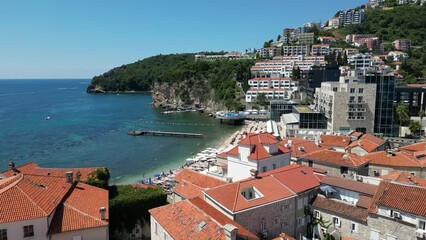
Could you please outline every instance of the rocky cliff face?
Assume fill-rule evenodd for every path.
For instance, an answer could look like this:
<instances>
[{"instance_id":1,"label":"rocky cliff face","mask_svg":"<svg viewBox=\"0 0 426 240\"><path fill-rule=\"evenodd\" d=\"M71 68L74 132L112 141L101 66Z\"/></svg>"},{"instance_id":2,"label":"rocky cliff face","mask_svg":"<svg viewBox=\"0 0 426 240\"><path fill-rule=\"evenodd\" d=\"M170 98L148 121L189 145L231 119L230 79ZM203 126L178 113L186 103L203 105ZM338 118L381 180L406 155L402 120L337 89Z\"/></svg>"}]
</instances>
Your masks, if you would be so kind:
<instances>
[{"instance_id":1,"label":"rocky cliff face","mask_svg":"<svg viewBox=\"0 0 426 240\"><path fill-rule=\"evenodd\" d=\"M209 112L223 110L224 106L220 104L213 101L213 90L209 88L207 80L199 80L195 81L191 80L187 80L179 83L155 83L152 90L153 104L156 107L172 110L180 108L182 109L189 108L202 108Z\"/></svg>"}]
</instances>

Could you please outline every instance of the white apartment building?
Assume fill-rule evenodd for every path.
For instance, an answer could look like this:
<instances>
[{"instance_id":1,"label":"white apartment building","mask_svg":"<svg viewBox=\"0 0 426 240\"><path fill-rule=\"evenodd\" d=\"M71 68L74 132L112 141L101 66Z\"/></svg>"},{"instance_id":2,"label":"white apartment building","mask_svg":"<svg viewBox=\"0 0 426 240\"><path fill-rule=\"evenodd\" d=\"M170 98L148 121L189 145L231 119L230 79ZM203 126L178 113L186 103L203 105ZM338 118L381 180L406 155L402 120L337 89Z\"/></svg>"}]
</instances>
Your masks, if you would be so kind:
<instances>
[{"instance_id":1,"label":"white apartment building","mask_svg":"<svg viewBox=\"0 0 426 240\"><path fill-rule=\"evenodd\" d=\"M307 45L299 46L301 45L297 45L293 46L283 46L283 55L286 56L303 55L309 55L309 46Z\"/></svg>"},{"instance_id":2,"label":"white apartment building","mask_svg":"<svg viewBox=\"0 0 426 240\"><path fill-rule=\"evenodd\" d=\"M359 53L353 55L348 58L348 63L356 70L363 70L367 69L371 67L371 55Z\"/></svg>"},{"instance_id":3,"label":"white apartment building","mask_svg":"<svg viewBox=\"0 0 426 240\"><path fill-rule=\"evenodd\" d=\"M297 81L294 81L289 78L255 78L249 80L250 89L246 93L246 102L255 102L259 94L264 93L268 100L291 100L292 94L297 91L299 91L299 85Z\"/></svg>"},{"instance_id":4,"label":"white apartment building","mask_svg":"<svg viewBox=\"0 0 426 240\"><path fill-rule=\"evenodd\" d=\"M376 100L376 85L367 83L359 83L356 77L347 77L345 78L341 78L341 82L324 82L321 84L321 88L316 88L315 99L315 104L317 109L324 112L327 119L328 119L327 128L331 131L348 131L350 130L369 133L374 133L375 102Z\"/></svg>"},{"instance_id":5,"label":"white apartment building","mask_svg":"<svg viewBox=\"0 0 426 240\"><path fill-rule=\"evenodd\" d=\"M252 78L286 78L290 77L292 72L293 68L298 68L301 70L309 70L313 65L321 66L325 66L327 62L324 60L324 56L304 56L301 55L297 56L278 56L273 58L273 60L258 62L253 66L251 68Z\"/></svg>"},{"instance_id":6,"label":"white apartment building","mask_svg":"<svg viewBox=\"0 0 426 240\"><path fill-rule=\"evenodd\" d=\"M328 44L314 44L312 45L311 54L314 55L323 55L323 56L331 54L330 53L330 45Z\"/></svg>"},{"instance_id":7,"label":"white apartment building","mask_svg":"<svg viewBox=\"0 0 426 240\"><path fill-rule=\"evenodd\" d=\"M281 52L281 48L271 47L269 48L264 48L260 49L260 53L259 54L260 58L271 58L275 56L283 54Z\"/></svg>"}]
</instances>

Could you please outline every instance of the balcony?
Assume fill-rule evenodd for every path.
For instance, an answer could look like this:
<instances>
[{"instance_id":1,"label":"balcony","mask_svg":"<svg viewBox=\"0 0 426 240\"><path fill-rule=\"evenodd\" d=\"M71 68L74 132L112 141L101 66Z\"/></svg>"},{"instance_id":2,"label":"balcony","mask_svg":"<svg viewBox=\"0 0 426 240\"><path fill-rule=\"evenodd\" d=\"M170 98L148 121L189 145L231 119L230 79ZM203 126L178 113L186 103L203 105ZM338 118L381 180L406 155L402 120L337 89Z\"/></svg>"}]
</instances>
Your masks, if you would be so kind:
<instances>
[{"instance_id":1,"label":"balcony","mask_svg":"<svg viewBox=\"0 0 426 240\"><path fill-rule=\"evenodd\" d=\"M357 116L353 117L347 117L347 120L365 120L365 116L359 117L355 117Z\"/></svg>"},{"instance_id":2,"label":"balcony","mask_svg":"<svg viewBox=\"0 0 426 240\"><path fill-rule=\"evenodd\" d=\"M364 108L350 108L346 111L349 112L366 112L366 109Z\"/></svg>"},{"instance_id":3,"label":"balcony","mask_svg":"<svg viewBox=\"0 0 426 240\"><path fill-rule=\"evenodd\" d=\"M353 101L348 101L347 105L348 104L364 104L367 102L364 100L359 101L357 100L351 100Z\"/></svg>"}]
</instances>

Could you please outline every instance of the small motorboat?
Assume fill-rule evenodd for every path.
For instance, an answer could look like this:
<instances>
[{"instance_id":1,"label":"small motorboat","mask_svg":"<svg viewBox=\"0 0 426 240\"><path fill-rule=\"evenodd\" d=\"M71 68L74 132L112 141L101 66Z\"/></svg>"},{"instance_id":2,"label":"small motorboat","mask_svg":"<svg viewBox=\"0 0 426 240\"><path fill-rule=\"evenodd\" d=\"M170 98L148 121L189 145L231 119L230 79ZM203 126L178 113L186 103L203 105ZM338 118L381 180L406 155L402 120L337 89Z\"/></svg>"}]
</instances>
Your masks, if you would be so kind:
<instances>
[{"instance_id":1,"label":"small motorboat","mask_svg":"<svg viewBox=\"0 0 426 240\"><path fill-rule=\"evenodd\" d=\"M45 120L50 120L51 118L52 117L49 116L45 117Z\"/></svg>"}]
</instances>

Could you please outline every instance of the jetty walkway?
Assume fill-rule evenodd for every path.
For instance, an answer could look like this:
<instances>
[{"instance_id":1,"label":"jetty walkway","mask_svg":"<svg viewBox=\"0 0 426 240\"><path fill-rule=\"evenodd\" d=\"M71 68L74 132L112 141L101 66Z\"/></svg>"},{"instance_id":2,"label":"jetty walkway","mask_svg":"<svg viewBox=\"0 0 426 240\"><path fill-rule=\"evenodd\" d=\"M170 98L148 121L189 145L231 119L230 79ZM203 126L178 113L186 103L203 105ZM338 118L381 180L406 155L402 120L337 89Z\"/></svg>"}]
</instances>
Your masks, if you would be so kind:
<instances>
[{"instance_id":1,"label":"jetty walkway","mask_svg":"<svg viewBox=\"0 0 426 240\"><path fill-rule=\"evenodd\" d=\"M155 131L150 130L136 130L128 132L128 135L137 136L149 135L156 136L163 136L182 137L188 137L199 138L203 138L203 134L195 133L176 132Z\"/></svg>"}]
</instances>

